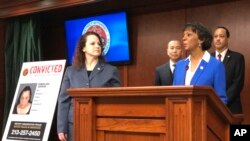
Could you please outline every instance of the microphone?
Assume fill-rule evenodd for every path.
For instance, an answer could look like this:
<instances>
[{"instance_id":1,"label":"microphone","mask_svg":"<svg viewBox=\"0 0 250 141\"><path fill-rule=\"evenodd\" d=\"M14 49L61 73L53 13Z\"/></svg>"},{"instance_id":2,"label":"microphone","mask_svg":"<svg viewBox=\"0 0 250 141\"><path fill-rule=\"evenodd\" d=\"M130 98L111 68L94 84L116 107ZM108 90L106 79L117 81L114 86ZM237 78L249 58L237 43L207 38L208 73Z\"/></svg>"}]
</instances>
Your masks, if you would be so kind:
<instances>
[{"instance_id":1,"label":"microphone","mask_svg":"<svg viewBox=\"0 0 250 141\"><path fill-rule=\"evenodd\" d=\"M186 71L190 68L189 67L188 65L185 67Z\"/></svg>"}]
</instances>

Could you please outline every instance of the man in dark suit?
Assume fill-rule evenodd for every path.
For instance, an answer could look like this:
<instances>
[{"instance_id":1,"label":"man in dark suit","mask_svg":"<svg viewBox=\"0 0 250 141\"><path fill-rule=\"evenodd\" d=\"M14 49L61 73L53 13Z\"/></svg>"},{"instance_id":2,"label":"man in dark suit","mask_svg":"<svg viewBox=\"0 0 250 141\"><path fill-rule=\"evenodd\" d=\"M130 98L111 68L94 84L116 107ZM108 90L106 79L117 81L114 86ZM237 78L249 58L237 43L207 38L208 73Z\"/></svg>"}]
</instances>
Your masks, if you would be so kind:
<instances>
[{"instance_id":1,"label":"man in dark suit","mask_svg":"<svg viewBox=\"0 0 250 141\"><path fill-rule=\"evenodd\" d=\"M222 61L225 67L226 71L226 91L228 99L228 103L227 105L233 114L238 114L242 113L242 107L240 94L242 90L244 85L245 67L245 60L243 55L237 52L232 51L228 49L228 42L230 35L229 30L225 27L217 27L214 32L213 43L216 50L212 55L216 57L218 60Z\"/></svg>"},{"instance_id":2,"label":"man in dark suit","mask_svg":"<svg viewBox=\"0 0 250 141\"><path fill-rule=\"evenodd\" d=\"M155 73L156 71L155 78L155 85L172 85L173 79L173 73L175 66L176 62L181 59L182 55L182 49L180 41L176 40L170 40L168 44L166 51L167 49L167 55L169 56L170 60L168 62L157 67L156 68Z\"/></svg>"}]
</instances>

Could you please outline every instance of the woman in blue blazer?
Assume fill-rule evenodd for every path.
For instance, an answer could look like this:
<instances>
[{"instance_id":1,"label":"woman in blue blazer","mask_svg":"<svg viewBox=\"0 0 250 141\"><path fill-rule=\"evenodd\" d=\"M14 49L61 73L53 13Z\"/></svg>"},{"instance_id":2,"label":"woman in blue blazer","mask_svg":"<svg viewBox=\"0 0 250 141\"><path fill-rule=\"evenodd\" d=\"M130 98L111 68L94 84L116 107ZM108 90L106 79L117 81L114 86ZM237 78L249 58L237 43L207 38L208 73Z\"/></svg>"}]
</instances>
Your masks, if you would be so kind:
<instances>
[{"instance_id":1,"label":"woman in blue blazer","mask_svg":"<svg viewBox=\"0 0 250 141\"><path fill-rule=\"evenodd\" d=\"M185 26L182 40L184 49L190 54L186 59L181 60L177 62L175 70L174 77L173 85L191 85L210 86L214 89L216 93L225 104L227 103L226 88L225 69L223 64L209 54L207 51L211 46L212 36L210 32L206 27L199 23L196 22L192 23L187 23Z\"/></svg>"},{"instance_id":2,"label":"woman in blue blazer","mask_svg":"<svg viewBox=\"0 0 250 141\"><path fill-rule=\"evenodd\" d=\"M83 35L82 35L76 48L75 56L74 57L72 66L70 66L66 69L62 83L58 100L57 126L57 130L60 141L73 141L73 135L72 131L73 125L73 103L72 98L68 95L67 90L69 88L79 88L106 87L121 86L118 70L115 66L112 66L104 62L104 60L101 54L103 50L102 46L101 37L97 33L93 32L87 32Z\"/></svg>"}]
</instances>

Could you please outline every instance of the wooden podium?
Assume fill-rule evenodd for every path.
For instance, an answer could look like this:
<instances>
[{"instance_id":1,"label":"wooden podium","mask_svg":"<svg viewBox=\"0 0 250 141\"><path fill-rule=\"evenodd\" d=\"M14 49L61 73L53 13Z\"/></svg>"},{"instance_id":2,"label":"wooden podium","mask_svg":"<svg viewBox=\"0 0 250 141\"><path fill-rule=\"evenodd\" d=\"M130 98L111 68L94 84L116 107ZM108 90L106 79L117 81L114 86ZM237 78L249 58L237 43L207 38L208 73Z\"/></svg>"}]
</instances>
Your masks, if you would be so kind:
<instances>
[{"instance_id":1,"label":"wooden podium","mask_svg":"<svg viewBox=\"0 0 250 141\"><path fill-rule=\"evenodd\" d=\"M235 123L240 123L243 118L233 116L232 114L215 93L212 88L208 87L194 86L151 86L147 87L127 87L105 88L82 88L68 89L69 94L74 98L74 141L218 141L229 141L230 124Z\"/></svg>"}]
</instances>

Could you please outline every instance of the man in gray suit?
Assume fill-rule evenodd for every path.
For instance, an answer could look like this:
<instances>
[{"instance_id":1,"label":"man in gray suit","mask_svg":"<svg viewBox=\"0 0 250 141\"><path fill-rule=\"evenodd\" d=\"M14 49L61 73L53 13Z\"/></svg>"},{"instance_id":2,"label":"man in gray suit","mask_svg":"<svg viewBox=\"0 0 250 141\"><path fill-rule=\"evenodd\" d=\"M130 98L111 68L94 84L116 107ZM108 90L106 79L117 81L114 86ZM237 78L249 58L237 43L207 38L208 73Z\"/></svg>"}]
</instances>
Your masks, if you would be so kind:
<instances>
[{"instance_id":1,"label":"man in gray suit","mask_svg":"<svg viewBox=\"0 0 250 141\"><path fill-rule=\"evenodd\" d=\"M166 51L167 49L167 54L169 57L169 61L164 64L160 65L161 66L156 67L155 73L155 85L172 85L173 79L173 74L176 62L181 59L182 55L182 49L181 42L177 40L170 40L168 44Z\"/></svg>"}]
</instances>

